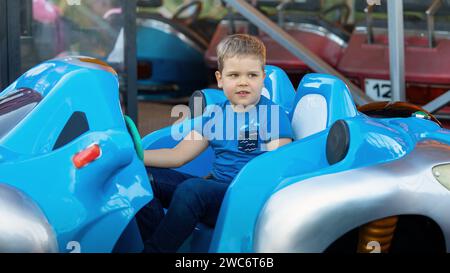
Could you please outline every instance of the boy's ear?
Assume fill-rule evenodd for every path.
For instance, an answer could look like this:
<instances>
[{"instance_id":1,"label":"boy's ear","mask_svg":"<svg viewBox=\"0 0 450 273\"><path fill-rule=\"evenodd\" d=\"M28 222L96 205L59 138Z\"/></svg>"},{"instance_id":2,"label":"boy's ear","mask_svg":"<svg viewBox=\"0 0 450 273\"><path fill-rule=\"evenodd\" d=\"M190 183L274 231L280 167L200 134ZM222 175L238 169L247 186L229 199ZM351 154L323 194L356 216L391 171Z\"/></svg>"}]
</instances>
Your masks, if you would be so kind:
<instances>
[{"instance_id":1,"label":"boy's ear","mask_svg":"<svg viewBox=\"0 0 450 273\"><path fill-rule=\"evenodd\" d=\"M218 70L217 72L216 70L215 75L217 82L218 87L221 88L223 87L222 80L222 76L220 72Z\"/></svg>"}]
</instances>

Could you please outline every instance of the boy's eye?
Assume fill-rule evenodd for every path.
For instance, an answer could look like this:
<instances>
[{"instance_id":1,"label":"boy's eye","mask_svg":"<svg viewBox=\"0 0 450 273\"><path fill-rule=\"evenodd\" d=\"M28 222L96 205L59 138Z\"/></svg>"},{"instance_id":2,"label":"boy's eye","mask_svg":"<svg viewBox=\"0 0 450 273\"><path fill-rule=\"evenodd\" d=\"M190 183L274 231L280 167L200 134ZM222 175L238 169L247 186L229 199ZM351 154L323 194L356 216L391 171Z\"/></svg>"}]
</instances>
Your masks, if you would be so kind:
<instances>
[{"instance_id":1,"label":"boy's eye","mask_svg":"<svg viewBox=\"0 0 450 273\"><path fill-rule=\"evenodd\" d=\"M252 73L248 75L250 76L248 77L253 78L258 76L258 74L254 73Z\"/></svg>"},{"instance_id":2,"label":"boy's eye","mask_svg":"<svg viewBox=\"0 0 450 273\"><path fill-rule=\"evenodd\" d=\"M229 76L232 78L235 78L239 75L235 74L230 74Z\"/></svg>"}]
</instances>

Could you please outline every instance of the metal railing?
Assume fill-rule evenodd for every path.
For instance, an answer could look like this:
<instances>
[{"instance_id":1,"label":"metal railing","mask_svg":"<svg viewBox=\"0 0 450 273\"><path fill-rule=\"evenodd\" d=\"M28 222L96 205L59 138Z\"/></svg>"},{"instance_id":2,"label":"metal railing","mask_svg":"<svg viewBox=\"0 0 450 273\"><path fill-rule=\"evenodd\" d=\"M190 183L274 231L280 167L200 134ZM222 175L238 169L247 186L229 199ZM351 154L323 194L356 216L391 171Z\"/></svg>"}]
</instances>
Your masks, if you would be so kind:
<instances>
[{"instance_id":1,"label":"metal railing","mask_svg":"<svg viewBox=\"0 0 450 273\"><path fill-rule=\"evenodd\" d=\"M424 109L433 114L438 112L441 109L449 104L450 100L450 90L438 97L424 106L423 107ZM446 115L434 115L439 119L446 119L446 120L450 119L450 117Z\"/></svg>"},{"instance_id":2,"label":"metal railing","mask_svg":"<svg viewBox=\"0 0 450 273\"><path fill-rule=\"evenodd\" d=\"M428 38L428 44L430 48L433 48L436 44L436 42L434 32L434 16L439 9L442 5L442 0L434 0L431 5L427 10L425 13L426 13L427 18Z\"/></svg>"}]
</instances>

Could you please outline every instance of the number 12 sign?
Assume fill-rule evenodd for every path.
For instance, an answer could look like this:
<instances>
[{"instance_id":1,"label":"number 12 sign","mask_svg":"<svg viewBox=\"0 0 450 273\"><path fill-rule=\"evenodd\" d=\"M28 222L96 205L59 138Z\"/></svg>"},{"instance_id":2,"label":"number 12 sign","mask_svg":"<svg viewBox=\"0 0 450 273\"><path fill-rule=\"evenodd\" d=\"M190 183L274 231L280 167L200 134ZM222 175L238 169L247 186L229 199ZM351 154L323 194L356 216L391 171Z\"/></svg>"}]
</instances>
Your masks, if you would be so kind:
<instances>
[{"instance_id":1,"label":"number 12 sign","mask_svg":"<svg viewBox=\"0 0 450 273\"><path fill-rule=\"evenodd\" d=\"M392 95L391 92L391 82L387 80L373 79L365 79L365 90L367 95L373 99L377 101L387 101L391 100Z\"/></svg>"}]
</instances>

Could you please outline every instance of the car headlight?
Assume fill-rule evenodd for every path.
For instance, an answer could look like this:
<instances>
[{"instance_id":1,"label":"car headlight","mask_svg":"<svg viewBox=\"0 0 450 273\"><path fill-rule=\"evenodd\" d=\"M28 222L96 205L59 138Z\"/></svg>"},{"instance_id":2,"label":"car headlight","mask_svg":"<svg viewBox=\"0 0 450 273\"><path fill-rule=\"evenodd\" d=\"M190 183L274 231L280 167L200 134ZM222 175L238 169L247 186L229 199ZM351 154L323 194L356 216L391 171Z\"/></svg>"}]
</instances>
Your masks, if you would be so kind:
<instances>
[{"instance_id":1,"label":"car headlight","mask_svg":"<svg viewBox=\"0 0 450 273\"><path fill-rule=\"evenodd\" d=\"M450 190L450 164L444 164L440 165L433 167L432 172L434 176L440 183L441 184L449 190Z\"/></svg>"}]
</instances>

